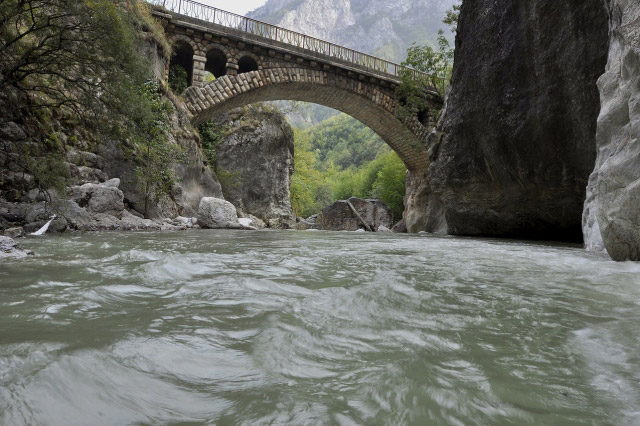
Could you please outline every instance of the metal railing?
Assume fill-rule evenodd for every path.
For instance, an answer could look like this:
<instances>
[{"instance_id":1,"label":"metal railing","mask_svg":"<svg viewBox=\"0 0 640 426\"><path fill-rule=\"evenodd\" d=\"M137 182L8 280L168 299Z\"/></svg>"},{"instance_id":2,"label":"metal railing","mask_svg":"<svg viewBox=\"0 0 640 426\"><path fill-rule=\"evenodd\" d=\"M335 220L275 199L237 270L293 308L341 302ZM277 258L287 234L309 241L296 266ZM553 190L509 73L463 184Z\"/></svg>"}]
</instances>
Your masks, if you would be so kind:
<instances>
[{"instance_id":1,"label":"metal railing","mask_svg":"<svg viewBox=\"0 0 640 426\"><path fill-rule=\"evenodd\" d=\"M414 77L429 75L399 64L395 63L309 36L219 9L190 0L146 0L152 4L163 7L167 10L181 15L238 30L307 50L341 60L382 73L398 77L406 73L413 73Z\"/></svg>"}]
</instances>

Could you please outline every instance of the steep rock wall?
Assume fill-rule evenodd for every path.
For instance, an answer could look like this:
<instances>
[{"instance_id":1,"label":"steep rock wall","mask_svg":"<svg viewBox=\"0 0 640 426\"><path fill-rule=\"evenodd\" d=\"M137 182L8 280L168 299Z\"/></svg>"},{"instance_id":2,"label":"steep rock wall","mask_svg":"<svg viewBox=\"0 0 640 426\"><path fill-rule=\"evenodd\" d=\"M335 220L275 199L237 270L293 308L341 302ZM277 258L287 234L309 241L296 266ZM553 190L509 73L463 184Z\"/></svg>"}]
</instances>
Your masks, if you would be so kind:
<instances>
[{"instance_id":1,"label":"steep rock wall","mask_svg":"<svg viewBox=\"0 0 640 426\"><path fill-rule=\"evenodd\" d=\"M602 107L597 123L597 160L595 169L590 178L583 219L583 228L586 247L591 250L601 250L605 248L614 260L640 260L640 3L636 0L609 0L611 38L608 61L605 74L598 81Z\"/></svg>"},{"instance_id":2,"label":"steep rock wall","mask_svg":"<svg viewBox=\"0 0 640 426\"><path fill-rule=\"evenodd\" d=\"M174 217L179 215L189 217L197 216L198 207L202 197L210 197L223 198L222 190L217 178L206 162L199 141L199 137L191 126L184 103L180 98L172 97L174 109L170 116L169 137L170 142L177 144L181 149L182 158L171 166L175 173L176 181L170 197L166 197L149 211L150 217ZM121 141L109 141L101 146L100 153L104 160L104 171L111 177L118 177L121 181L120 189L124 192L126 206L144 213L144 196L139 187L135 171L137 166L133 158L125 153Z\"/></svg>"},{"instance_id":3,"label":"steep rock wall","mask_svg":"<svg viewBox=\"0 0 640 426\"><path fill-rule=\"evenodd\" d=\"M475 0L463 2L458 31L453 79L445 113L439 128L445 135L426 176L415 179L406 199L424 200L419 211L414 210L412 223L406 225L413 231L445 232L455 235L490 236L563 240L580 240L582 207L588 178L595 160L595 126L599 105L596 81L604 70L608 43L608 27L607 12L602 0L541 0L533 2L514 2L510 0Z\"/></svg>"},{"instance_id":4,"label":"steep rock wall","mask_svg":"<svg viewBox=\"0 0 640 426\"><path fill-rule=\"evenodd\" d=\"M291 176L294 170L294 142L293 131L281 113L251 106L217 117L216 122L226 123L228 135L222 143L216 147L215 154L216 172L220 179L226 200L230 202L243 214L253 215L265 222L270 228L292 228L295 224L295 218L290 200L290 190Z\"/></svg>"}]
</instances>

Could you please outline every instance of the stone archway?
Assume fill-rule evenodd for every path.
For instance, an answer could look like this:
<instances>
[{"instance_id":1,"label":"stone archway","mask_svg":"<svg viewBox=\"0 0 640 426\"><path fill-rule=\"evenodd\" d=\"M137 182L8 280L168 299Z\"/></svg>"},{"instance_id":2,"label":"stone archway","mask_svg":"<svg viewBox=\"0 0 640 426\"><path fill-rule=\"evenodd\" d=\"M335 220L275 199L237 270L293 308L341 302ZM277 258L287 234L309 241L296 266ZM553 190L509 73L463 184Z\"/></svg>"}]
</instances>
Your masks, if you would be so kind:
<instances>
[{"instance_id":1,"label":"stone archway","mask_svg":"<svg viewBox=\"0 0 640 426\"><path fill-rule=\"evenodd\" d=\"M396 96L394 87L378 85L374 82L318 70L288 67L253 71L233 76L227 75L203 87L190 87L185 93L187 106L192 115L192 123L198 124L227 111L253 103L280 100L290 100L310 102L330 107L348 114L369 127L381 137L399 156L410 171L424 170L429 166L430 148L428 144L431 127L421 124L416 117L401 120L397 115L399 101ZM434 93L430 97L436 109L441 107L442 103L440 96Z\"/></svg>"}]
</instances>

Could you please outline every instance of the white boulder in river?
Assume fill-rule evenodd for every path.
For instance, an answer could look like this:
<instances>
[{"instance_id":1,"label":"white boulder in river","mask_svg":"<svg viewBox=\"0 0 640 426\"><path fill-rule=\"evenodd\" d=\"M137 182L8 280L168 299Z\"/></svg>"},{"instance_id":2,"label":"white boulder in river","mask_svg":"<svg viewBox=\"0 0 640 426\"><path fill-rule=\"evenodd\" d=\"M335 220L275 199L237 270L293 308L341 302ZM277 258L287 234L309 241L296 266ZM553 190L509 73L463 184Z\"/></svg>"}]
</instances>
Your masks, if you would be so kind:
<instances>
[{"instance_id":1,"label":"white boulder in river","mask_svg":"<svg viewBox=\"0 0 640 426\"><path fill-rule=\"evenodd\" d=\"M245 227L238 221L237 211L234 205L222 199L210 197L205 197L200 201L198 212L198 223L200 227L211 229L241 229Z\"/></svg>"},{"instance_id":2,"label":"white boulder in river","mask_svg":"<svg viewBox=\"0 0 640 426\"><path fill-rule=\"evenodd\" d=\"M0 259L8 257L19 258L23 258L33 254L32 252L21 249L16 242L12 239L4 236L0 236Z\"/></svg>"}]
</instances>

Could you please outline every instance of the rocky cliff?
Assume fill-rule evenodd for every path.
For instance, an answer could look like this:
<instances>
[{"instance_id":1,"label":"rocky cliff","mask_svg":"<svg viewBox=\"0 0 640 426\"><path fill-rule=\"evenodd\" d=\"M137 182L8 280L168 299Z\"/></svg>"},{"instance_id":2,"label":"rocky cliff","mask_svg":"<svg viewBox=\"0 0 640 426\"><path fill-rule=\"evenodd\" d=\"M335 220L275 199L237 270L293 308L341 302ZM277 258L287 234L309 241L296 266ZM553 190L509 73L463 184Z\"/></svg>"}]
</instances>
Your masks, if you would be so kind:
<instances>
[{"instance_id":1,"label":"rocky cliff","mask_svg":"<svg viewBox=\"0 0 640 426\"><path fill-rule=\"evenodd\" d=\"M245 214L254 216L264 221L267 226L273 228L292 228L296 223L290 200L290 181L294 168L294 144L293 131L280 112L257 106L252 106L234 111L217 118L217 122L224 122L227 127L225 140L215 148L215 168L221 182L225 198L235 205L241 215Z\"/></svg>"},{"instance_id":2,"label":"rocky cliff","mask_svg":"<svg viewBox=\"0 0 640 426\"><path fill-rule=\"evenodd\" d=\"M270 0L263 6L249 14L250 17L297 31L370 54L375 54L389 60L400 61L406 57L405 49L414 42L423 43L434 42L439 29L445 27L442 23L445 13L457 0L401 0L390 2L383 0Z\"/></svg>"},{"instance_id":3,"label":"rocky cliff","mask_svg":"<svg viewBox=\"0 0 640 426\"><path fill-rule=\"evenodd\" d=\"M640 3L636 0L609 0L610 38L609 56L605 74L598 81L602 107L597 123L597 160L595 169L589 181L583 220L584 237L587 248L593 250L601 250L605 248L614 260L640 260Z\"/></svg>"},{"instance_id":4,"label":"rocky cliff","mask_svg":"<svg viewBox=\"0 0 640 426\"><path fill-rule=\"evenodd\" d=\"M169 143L180 147L180 161L176 161L171 167L175 173L175 184L169 197L165 197L149 211L151 217L173 217L177 216L196 217L200 200L204 197L223 197L222 190L215 173L208 167L199 142L199 137L191 125L184 104L180 98L171 96L174 108L169 118ZM132 209L144 213L144 197L140 190L135 173L136 166L135 159L125 154L121 142L111 140L101 145L98 153L104 160L103 170L111 177L118 177L121 181L120 189L124 192L125 204Z\"/></svg>"},{"instance_id":5,"label":"rocky cliff","mask_svg":"<svg viewBox=\"0 0 640 426\"><path fill-rule=\"evenodd\" d=\"M160 229L163 223L142 219L141 214L144 210L143 197L135 176L136 160L125 152L124 142L116 140L100 140L87 124L78 121L64 109L43 110L34 115L22 113L20 105L29 101L9 91L0 94L0 184L0 231L21 226L27 233L39 229L54 212L58 216L49 229L54 232L69 230L115 230ZM170 116L169 139L181 147L182 159L171 166L175 173L176 181L169 197L164 197L149 211L152 218L183 216L196 217L200 199L207 196L222 197L222 191L216 177L205 163L198 136L189 123L183 105L179 99L173 97L174 107ZM36 187L31 169L51 178L66 176L65 186L44 192ZM46 146L60 153L60 162L52 162L44 153L33 154L35 146ZM43 125L47 130L47 135L43 135Z\"/></svg>"},{"instance_id":6,"label":"rocky cliff","mask_svg":"<svg viewBox=\"0 0 640 426\"><path fill-rule=\"evenodd\" d=\"M410 176L407 201L416 205L406 220L410 231L440 232L458 235L528 238L581 241L581 219L587 181L595 160L596 120L600 107L596 81L604 71L608 44L608 25L607 12L602 0L543 0L532 2L515 2L508 0L478 0L463 2L459 23L452 86L438 132L433 135L440 144L427 173Z\"/></svg>"}]
</instances>

